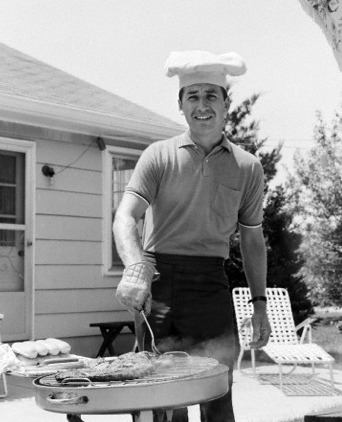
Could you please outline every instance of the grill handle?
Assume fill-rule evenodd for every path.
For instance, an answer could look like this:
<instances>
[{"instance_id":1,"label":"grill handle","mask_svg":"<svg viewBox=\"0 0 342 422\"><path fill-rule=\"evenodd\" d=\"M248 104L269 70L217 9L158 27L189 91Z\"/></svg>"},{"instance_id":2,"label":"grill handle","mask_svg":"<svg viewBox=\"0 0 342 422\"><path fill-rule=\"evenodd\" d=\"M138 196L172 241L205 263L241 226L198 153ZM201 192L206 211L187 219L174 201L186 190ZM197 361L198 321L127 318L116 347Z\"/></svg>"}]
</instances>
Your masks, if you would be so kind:
<instances>
[{"instance_id":1,"label":"grill handle","mask_svg":"<svg viewBox=\"0 0 342 422\"><path fill-rule=\"evenodd\" d=\"M89 398L86 396L78 396L75 394L71 395L70 392L66 398L64 393L51 393L46 399L48 403L59 405L66 405L66 404L70 405L74 404L77 405L82 404L86 404L89 402Z\"/></svg>"},{"instance_id":2,"label":"grill handle","mask_svg":"<svg viewBox=\"0 0 342 422\"><path fill-rule=\"evenodd\" d=\"M83 377L76 378L68 377L69 378L64 378L61 383L63 385L69 384L78 385L87 385L92 384L91 380L89 378Z\"/></svg>"}]
</instances>

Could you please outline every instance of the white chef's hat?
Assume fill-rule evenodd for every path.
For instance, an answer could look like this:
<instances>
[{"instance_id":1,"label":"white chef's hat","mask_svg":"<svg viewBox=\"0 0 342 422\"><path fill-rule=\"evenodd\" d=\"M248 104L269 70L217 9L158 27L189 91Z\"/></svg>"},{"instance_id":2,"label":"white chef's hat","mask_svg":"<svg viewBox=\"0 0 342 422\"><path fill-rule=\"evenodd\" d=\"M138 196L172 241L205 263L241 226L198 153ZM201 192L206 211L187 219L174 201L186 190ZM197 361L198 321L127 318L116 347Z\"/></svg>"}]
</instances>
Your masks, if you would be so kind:
<instances>
[{"instance_id":1,"label":"white chef's hat","mask_svg":"<svg viewBox=\"0 0 342 422\"><path fill-rule=\"evenodd\" d=\"M194 51L172 52L166 61L165 68L166 76L171 77L177 75L179 78L179 89L191 85L201 83L208 83L218 85L226 89L227 81L227 75L234 76L243 75L246 71L246 66L242 57L233 52L220 55L216 55L209 52L196 50Z\"/></svg>"}]
</instances>

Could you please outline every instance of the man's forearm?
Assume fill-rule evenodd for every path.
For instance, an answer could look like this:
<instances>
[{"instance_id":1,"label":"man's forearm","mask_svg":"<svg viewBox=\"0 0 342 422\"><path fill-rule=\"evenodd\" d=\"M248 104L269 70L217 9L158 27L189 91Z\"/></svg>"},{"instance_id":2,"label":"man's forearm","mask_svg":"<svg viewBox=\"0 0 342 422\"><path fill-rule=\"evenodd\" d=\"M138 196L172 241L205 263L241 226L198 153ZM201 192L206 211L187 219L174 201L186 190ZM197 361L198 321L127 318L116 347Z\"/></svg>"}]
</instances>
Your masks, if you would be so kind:
<instances>
[{"instance_id":1,"label":"man's forearm","mask_svg":"<svg viewBox=\"0 0 342 422\"><path fill-rule=\"evenodd\" d=\"M248 284L250 288L252 297L265 295L267 271L267 258L265 241L261 230L246 229L240 234L242 235L241 242L241 250L244 269Z\"/></svg>"},{"instance_id":2,"label":"man's forearm","mask_svg":"<svg viewBox=\"0 0 342 422\"><path fill-rule=\"evenodd\" d=\"M261 248L257 253L253 252L243 259L244 265L244 269L247 281L250 288L252 297L265 295L266 283L267 262L266 255L266 248Z\"/></svg>"},{"instance_id":3,"label":"man's forearm","mask_svg":"<svg viewBox=\"0 0 342 422\"><path fill-rule=\"evenodd\" d=\"M143 250L136 222L134 218L126 215L124 216L117 213L113 226L114 239L118 253L125 266L126 267L130 265L143 260Z\"/></svg>"}]
</instances>

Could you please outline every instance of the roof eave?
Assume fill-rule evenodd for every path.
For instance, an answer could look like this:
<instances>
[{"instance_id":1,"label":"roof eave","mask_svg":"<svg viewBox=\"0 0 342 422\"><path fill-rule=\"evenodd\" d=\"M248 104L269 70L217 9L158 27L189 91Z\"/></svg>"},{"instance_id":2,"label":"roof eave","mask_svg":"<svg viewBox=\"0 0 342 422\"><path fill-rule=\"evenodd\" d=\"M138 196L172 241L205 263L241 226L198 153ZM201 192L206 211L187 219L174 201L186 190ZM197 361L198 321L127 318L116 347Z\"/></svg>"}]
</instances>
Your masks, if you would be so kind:
<instances>
[{"instance_id":1,"label":"roof eave","mask_svg":"<svg viewBox=\"0 0 342 422\"><path fill-rule=\"evenodd\" d=\"M175 126L159 125L149 122L139 121L135 119L125 118L111 114L98 113L88 110L46 102L1 93L0 98L0 119L8 121L60 130L97 136L107 136L128 135L152 141L179 135L184 130Z\"/></svg>"}]
</instances>

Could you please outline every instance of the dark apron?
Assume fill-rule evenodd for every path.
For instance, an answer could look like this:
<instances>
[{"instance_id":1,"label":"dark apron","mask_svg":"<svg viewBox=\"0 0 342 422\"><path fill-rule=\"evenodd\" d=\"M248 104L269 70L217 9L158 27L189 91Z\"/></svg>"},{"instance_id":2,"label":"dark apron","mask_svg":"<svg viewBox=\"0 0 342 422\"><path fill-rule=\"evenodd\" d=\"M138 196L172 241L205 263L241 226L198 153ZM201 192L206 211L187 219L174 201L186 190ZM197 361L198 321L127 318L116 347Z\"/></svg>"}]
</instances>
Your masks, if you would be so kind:
<instances>
[{"instance_id":1,"label":"dark apron","mask_svg":"<svg viewBox=\"0 0 342 422\"><path fill-rule=\"evenodd\" d=\"M234 360L234 335L232 302L229 290L228 281L224 268L224 259L213 257L199 257L146 253L145 258L154 264L161 277L152 284L152 310L148 319L154 334L158 349L162 352L175 350L187 352L191 355L205 356L214 358L229 367L229 393L222 398L205 403L201 405L201 422L234 422L231 397L232 375ZM188 420L186 408L174 412L173 422L184 422ZM150 350L150 337L147 330L145 338L145 350Z\"/></svg>"}]
</instances>

